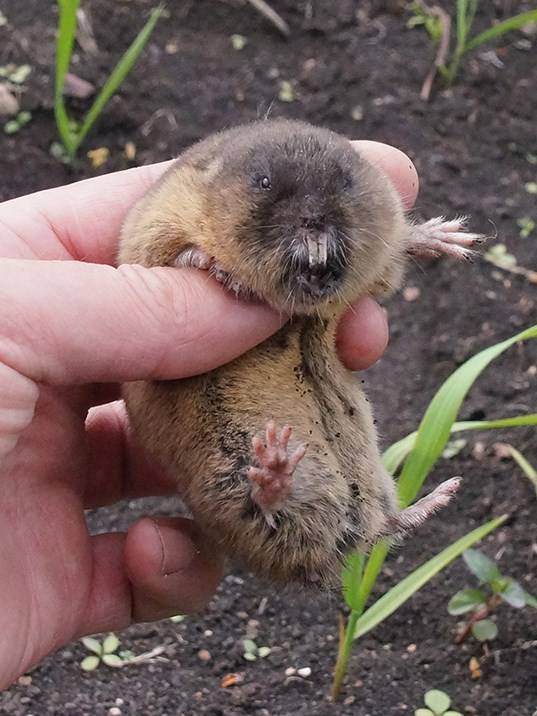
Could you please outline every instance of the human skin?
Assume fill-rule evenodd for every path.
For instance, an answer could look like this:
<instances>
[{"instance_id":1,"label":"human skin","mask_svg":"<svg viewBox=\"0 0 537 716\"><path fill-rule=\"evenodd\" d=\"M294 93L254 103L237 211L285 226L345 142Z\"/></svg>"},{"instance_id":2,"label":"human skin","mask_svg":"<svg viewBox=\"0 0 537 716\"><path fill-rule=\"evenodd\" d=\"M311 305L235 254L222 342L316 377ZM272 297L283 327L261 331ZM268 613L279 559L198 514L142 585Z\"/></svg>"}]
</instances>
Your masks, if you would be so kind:
<instances>
[{"instance_id":1,"label":"human skin","mask_svg":"<svg viewBox=\"0 0 537 716\"><path fill-rule=\"evenodd\" d=\"M206 549L194 523L184 519L145 517L134 523L127 532L88 535L83 510L111 504L123 498L176 493L175 481L146 457L132 439L118 389L123 381L181 378L212 369L256 345L277 330L282 319L268 308L238 302L203 273L184 269L114 266L120 227L127 211L170 164L166 162L121 172L0 203L0 546L0 689L50 653L80 635L124 628L134 621L149 621L201 609L211 597L222 575L222 559ZM380 357L388 340L386 314L372 299L364 299L350 310L340 324L337 342L342 361L353 370L365 369ZM392 147L372 142L355 142L356 148L383 170L402 195L406 207L412 206L419 187L416 172L408 157Z\"/></svg>"}]
</instances>

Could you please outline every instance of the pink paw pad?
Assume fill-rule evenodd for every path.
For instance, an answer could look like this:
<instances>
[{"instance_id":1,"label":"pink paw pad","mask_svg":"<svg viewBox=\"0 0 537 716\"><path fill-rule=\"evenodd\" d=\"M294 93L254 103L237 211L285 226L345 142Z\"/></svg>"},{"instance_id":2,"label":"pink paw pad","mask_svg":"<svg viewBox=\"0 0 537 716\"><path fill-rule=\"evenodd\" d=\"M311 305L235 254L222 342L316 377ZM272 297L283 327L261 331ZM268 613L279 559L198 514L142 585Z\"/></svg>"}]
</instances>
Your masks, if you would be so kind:
<instances>
[{"instance_id":1,"label":"pink paw pad","mask_svg":"<svg viewBox=\"0 0 537 716\"><path fill-rule=\"evenodd\" d=\"M288 425L284 426L278 437L275 422L269 421L266 426L265 440L258 436L253 436L252 445L258 467L251 466L248 470L247 476L254 486L252 496L257 505L265 512L269 524L273 523L269 513L281 508L290 492L292 475L300 461L306 453L307 445L302 444L297 447L292 454L288 455L288 445L292 432L292 427Z\"/></svg>"}]
</instances>

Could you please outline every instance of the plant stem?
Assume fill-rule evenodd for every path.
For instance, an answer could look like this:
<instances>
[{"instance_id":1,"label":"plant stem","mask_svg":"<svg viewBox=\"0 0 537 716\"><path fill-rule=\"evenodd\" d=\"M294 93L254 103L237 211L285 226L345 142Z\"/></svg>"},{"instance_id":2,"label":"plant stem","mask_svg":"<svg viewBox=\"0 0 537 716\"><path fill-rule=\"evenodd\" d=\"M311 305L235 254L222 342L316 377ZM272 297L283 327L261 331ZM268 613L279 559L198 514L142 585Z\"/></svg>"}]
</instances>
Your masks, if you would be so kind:
<instances>
[{"instance_id":1,"label":"plant stem","mask_svg":"<svg viewBox=\"0 0 537 716\"><path fill-rule=\"evenodd\" d=\"M358 611L353 610L350 614L342 641L341 641L337 660L335 668L331 694L334 701L339 697L341 689L347 670L350 656L354 640L354 635L360 614Z\"/></svg>"}]
</instances>

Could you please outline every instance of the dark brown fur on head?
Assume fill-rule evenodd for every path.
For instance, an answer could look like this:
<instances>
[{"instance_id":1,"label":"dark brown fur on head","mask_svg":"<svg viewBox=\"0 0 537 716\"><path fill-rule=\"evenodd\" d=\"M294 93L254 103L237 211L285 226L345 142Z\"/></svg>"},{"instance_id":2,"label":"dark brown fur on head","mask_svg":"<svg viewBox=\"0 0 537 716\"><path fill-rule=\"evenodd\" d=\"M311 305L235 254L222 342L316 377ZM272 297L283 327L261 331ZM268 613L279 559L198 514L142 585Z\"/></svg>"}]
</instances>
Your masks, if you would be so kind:
<instances>
[{"instance_id":1,"label":"dark brown fur on head","mask_svg":"<svg viewBox=\"0 0 537 716\"><path fill-rule=\"evenodd\" d=\"M162 229L151 249L154 253L161 247L174 258L184 249L194 245L214 257L229 276L229 284L234 283L276 308L291 313L333 313L371 290L401 256L404 219L399 197L385 177L358 154L347 139L329 130L290 120L258 121L211 137L184 153L163 179L169 190L161 193L166 206L156 205L155 209L170 222L167 232L173 233L173 216L177 215L176 234L163 246ZM147 220L147 229L154 232L155 222L152 207ZM121 260L133 260L133 256L122 253ZM190 226L185 236L185 223Z\"/></svg>"}]
</instances>

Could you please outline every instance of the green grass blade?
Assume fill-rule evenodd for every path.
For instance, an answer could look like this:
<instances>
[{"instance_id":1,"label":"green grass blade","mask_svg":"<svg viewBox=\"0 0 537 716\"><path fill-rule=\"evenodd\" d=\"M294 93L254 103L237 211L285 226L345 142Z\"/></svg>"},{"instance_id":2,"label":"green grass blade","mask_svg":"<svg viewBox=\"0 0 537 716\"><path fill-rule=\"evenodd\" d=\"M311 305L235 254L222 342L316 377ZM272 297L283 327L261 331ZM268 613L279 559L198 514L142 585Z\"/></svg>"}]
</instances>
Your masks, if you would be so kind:
<instances>
[{"instance_id":1,"label":"green grass blade","mask_svg":"<svg viewBox=\"0 0 537 716\"><path fill-rule=\"evenodd\" d=\"M354 638L361 637L386 619L437 574L444 569L472 545L479 541L500 525L508 518L506 514L477 528L461 538L415 570L386 593L369 608L358 620L355 631Z\"/></svg>"},{"instance_id":2,"label":"green grass blade","mask_svg":"<svg viewBox=\"0 0 537 716\"><path fill-rule=\"evenodd\" d=\"M467 44L464 51L467 52L487 42L514 30L519 29L528 23L537 21L537 10L532 10L519 14L509 18L493 26L472 38Z\"/></svg>"},{"instance_id":3,"label":"green grass blade","mask_svg":"<svg viewBox=\"0 0 537 716\"><path fill-rule=\"evenodd\" d=\"M451 428L450 433L462 432L469 430L481 430L498 429L514 427L537 425L537 413L525 415L508 418L484 421L462 421L454 423ZM387 470L393 475L395 474L402 463L414 446L417 434L416 430L390 446L383 454L383 462Z\"/></svg>"},{"instance_id":4,"label":"green grass blade","mask_svg":"<svg viewBox=\"0 0 537 716\"><path fill-rule=\"evenodd\" d=\"M67 151L71 154L73 146L73 138L68 117L63 98L63 91L65 80L65 76L69 69L77 26L76 14L79 6L79 0L58 0L59 22L56 43L54 108L55 118L59 135Z\"/></svg>"},{"instance_id":5,"label":"green grass blade","mask_svg":"<svg viewBox=\"0 0 537 716\"><path fill-rule=\"evenodd\" d=\"M119 61L100 91L85 117L76 138L76 150L83 141L109 101L116 92L138 59L149 39L163 11L163 6L159 5L151 11L149 19Z\"/></svg>"},{"instance_id":6,"label":"green grass blade","mask_svg":"<svg viewBox=\"0 0 537 716\"><path fill-rule=\"evenodd\" d=\"M510 446L510 450L512 458L518 465L526 476L532 483L534 487L537 495L537 472L525 457L516 449Z\"/></svg>"},{"instance_id":7,"label":"green grass blade","mask_svg":"<svg viewBox=\"0 0 537 716\"><path fill-rule=\"evenodd\" d=\"M420 424L414 447L405 462L398 484L399 499L402 506L407 506L414 499L434 464L441 454L449 437L451 429L465 396L481 372L497 357L515 343L537 337L537 325L486 349L471 358L456 370L444 383L431 401Z\"/></svg>"},{"instance_id":8,"label":"green grass blade","mask_svg":"<svg viewBox=\"0 0 537 716\"><path fill-rule=\"evenodd\" d=\"M362 577L365 560L365 555L354 551L347 559L345 567L343 571L343 593L346 604L352 611L359 611L360 606L358 601L359 587Z\"/></svg>"}]
</instances>

